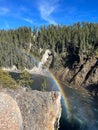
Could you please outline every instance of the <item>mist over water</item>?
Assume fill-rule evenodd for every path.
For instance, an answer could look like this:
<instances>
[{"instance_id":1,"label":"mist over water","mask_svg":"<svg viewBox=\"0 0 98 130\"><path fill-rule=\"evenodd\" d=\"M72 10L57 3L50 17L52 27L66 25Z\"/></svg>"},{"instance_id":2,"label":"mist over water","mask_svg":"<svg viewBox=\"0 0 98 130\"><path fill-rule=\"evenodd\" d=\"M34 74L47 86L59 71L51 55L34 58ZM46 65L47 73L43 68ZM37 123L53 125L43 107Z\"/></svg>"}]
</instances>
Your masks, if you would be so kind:
<instances>
[{"instance_id":1,"label":"mist over water","mask_svg":"<svg viewBox=\"0 0 98 130\"><path fill-rule=\"evenodd\" d=\"M86 92L82 91L81 91L78 89L73 88L68 86L66 86L63 84L61 84L62 89L64 94L65 92L69 107L70 108L66 108L65 100L62 96L61 104L62 102L62 113L60 122L60 126L59 130L98 130L98 99L94 99L93 97L87 95ZM60 91L59 87L56 83L55 79L51 76L50 71L49 73L48 71L47 76L39 74L35 74L31 73L31 77L33 81L31 85L31 89L33 90L37 90L42 91L42 83L44 78L46 83L45 91ZM15 73L11 73L12 77L19 77L14 75L16 75ZM71 109L69 110L67 109ZM69 111L69 113L67 112Z\"/></svg>"},{"instance_id":2,"label":"mist over water","mask_svg":"<svg viewBox=\"0 0 98 130\"><path fill-rule=\"evenodd\" d=\"M62 113L60 122L60 126L59 130L98 130L98 99L94 99L94 98L87 95L83 96L82 91L80 94L80 91L78 89L70 88L61 84L61 86L63 89L64 93L66 93L67 100L69 105L70 113L70 119L69 117L67 108L66 110L66 106L63 96L61 101L62 105ZM31 86L32 90L37 90L42 91L42 81L44 78L46 82L46 86L45 91L59 91L59 89L55 81L52 77L43 76L38 74L33 74L31 75L33 82ZM15 78L15 74L14 72L14 76Z\"/></svg>"},{"instance_id":3,"label":"mist over water","mask_svg":"<svg viewBox=\"0 0 98 130\"><path fill-rule=\"evenodd\" d=\"M71 119L72 120L68 121L65 116L64 117L62 113L63 118L62 116L63 119L61 119L61 123L64 123L61 126L60 130L65 130L63 129L72 130L98 130L98 104L97 106L98 102L98 101L93 98L94 97L88 96L85 92L85 96L84 94L81 90L81 93L78 89L70 88L67 86L63 86L64 90L65 94L66 93L68 100L70 108L71 115ZM63 122L68 122L66 123ZM64 124L65 124L65 128L64 125ZM63 112L64 114L64 111Z\"/></svg>"},{"instance_id":4,"label":"mist over water","mask_svg":"<svg viewBox=\"0 0 98 130\"><path fill-rule=\"evenodd\" d=\"M62 86L63 89L66 94L68 100L70 111L70 119L66 108L66 104L64 104L65 102L63 97L62 100L62 114L60 122L60 126L59 130L98 130L98 105L97 107L98 102L98 101L97 101L91 97L87 95L83 96L80 92L80 91L70 88L67 86ZM54 80L54 79L47 77L39 75L32 75L32 77L33 81L34 81L32 85L32 89L34 89L41 90L42 86L42 79L45 78L46 80L47 87L45 91L59 91L59 89Z\"/></svg>"}]
</instances>

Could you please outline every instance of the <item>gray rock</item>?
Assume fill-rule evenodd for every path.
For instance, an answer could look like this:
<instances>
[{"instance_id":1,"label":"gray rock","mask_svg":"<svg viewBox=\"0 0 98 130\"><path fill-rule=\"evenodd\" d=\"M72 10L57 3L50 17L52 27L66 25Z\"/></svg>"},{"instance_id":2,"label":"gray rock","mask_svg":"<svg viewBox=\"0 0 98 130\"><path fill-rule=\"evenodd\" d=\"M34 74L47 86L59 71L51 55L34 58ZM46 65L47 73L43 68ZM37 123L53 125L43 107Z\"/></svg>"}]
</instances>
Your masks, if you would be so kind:
<instances>
[{"instance_id":1,"label":"gray rock","mask_svg":"<svg viewBox=\"0 0 98 130\"><path fill-rule=\"evenodd\" d=\"M22 127L22 118L20 110L15 100L7 94L6 94L2 92L0 94L0 130L23 130Z\"/></svg>"},{"instance_id":2,"label":"gray rock","mask_svg":"<svg viewBox=\"0 0 98 130\"><path fill-rule=\"evenodd\" d=\"M13 90L6 90L6 92L10 94L17 102L22 114L23 122L23 130L58 130L59 126L59 122L61 115L61 104L60 99L61 101L61 96L60 92L48 92L34 91L30 91L26 92L24 89L20 89L15 91Z\"/></svg>"}]
</instances>

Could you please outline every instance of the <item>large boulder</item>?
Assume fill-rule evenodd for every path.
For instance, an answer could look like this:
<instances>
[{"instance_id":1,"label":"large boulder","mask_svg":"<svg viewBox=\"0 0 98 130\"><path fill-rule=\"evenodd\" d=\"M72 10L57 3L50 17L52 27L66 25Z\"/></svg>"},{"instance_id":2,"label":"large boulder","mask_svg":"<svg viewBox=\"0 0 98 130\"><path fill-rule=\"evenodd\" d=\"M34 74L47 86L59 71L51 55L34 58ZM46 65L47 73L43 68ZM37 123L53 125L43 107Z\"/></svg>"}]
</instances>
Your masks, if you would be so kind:
<instances>
[{"instance_id":1,"label":"large boulder","mask_svg":"<svg viewBox=\"0 0 98 130\"><path fill-rule=\"evenodd\" d=\"M61 96L60 92L52 91L54 92L43 92L35 90L27 91L26 90L22 88L23 89L15 90L17 91L11 90L7 90L6 92L8 93L16 100L21 111L22 116L23 120L23 130L58 130L59 126L59 122L61 115ZM12 129L15 130L17 129Z\"/></svg>"},{"instance_id":2,"label":"large boulder","mask_svg":"<svg viewBox=\"0 0 98 130\"><path fill-rule=\"evenodd\" d=\"M31 95L30 93L29 93L21 95L24 98L21 98L21 106L22 106L21 108L23 116L24 124L24 130L57 130L59 127L59 121L61 114L61 105L60 101L61 97L60 93L56 92L46 92L32 91Z\"/></svg>"},{"instance_id":3,"label":"large boulder","mask_svg":"<svg viewBox=\"0 0 98 130\"><path fill-rule=\"evenodd\" d=\"M22 118L21 113L16 101L10 96L9 95L2 92L0 94L0 130L23 130L22 127Z\"/></svg>"}]
</instances>

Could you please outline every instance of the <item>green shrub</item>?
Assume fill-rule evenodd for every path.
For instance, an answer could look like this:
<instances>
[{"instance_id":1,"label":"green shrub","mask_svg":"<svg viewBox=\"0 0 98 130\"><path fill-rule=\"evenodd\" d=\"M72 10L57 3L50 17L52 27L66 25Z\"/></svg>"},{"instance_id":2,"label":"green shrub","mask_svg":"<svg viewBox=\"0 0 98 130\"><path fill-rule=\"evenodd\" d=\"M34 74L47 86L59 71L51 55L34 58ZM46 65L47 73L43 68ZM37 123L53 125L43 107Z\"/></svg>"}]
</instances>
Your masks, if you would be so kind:
<instances>
[{"instance_id":1,"label":"green shrub","mask_svg":"<svg viewBox=\"0 0 98 130\"><path fill-rule=\"evenodd\" d=\"M21 86L30 87L31 83L33 82L30 75L27 71L23 71L20 75L20 78L18 80L18 84Z\"/></svg>"},{"instance_id":2,"label":"green shrub","mask_svg":"<svg viewBox=\"0 0 98 130\"><path fill-rule=\"evenodd\" d=\"M0 69L0 86L3 87L7 88L16 89L18 86L14 79L8 74L10 73L3 71L5 70Z\"/></svg>"}]
</instances>

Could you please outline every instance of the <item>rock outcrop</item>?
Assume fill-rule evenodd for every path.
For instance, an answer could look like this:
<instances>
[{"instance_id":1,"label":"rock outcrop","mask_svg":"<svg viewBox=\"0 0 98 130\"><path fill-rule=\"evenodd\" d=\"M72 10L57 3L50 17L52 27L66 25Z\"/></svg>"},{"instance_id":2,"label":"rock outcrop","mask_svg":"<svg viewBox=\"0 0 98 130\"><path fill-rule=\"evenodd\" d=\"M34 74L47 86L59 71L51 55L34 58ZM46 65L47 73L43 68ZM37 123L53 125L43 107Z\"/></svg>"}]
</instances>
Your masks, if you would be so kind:
<instances>
[{"instance_id":1,"label":"rock outcrop","mask_svg":"<svg viewBox=\"0 0 98 130\"><path fill-rule=\"evenodd\" d=\"M20 110L15 100L10 96L9 95L2 92L0 94L0 130L23 130L22 127L22 118Z\"/></svg>"},{"instance_id":2,"label":"rock outcrop","mask_svg":"<svg viewBox=\"0 0 98 130\"><path fill-rule=\"evenodd\" d=\"M23 130L58 130L59 126L59 122L61 114L61 106L60 99L61 101L61 96L60 92L43 92L35 90L36 91L29 91L27 92L24 88L13 91L15 90L3 90L3 92L5 92L12 96L16 101L20 109L22 115L23 121ZM6 130L11 130L12 129L8 129ZM3 129L5 130L7 129ZM14 130L16 130L15 128Z\"/></svg>"},{"instance_id":3,"label":"rock outcrop","mask_svg":"<svg viewBox=\"0 0 98 130\"><path fill-rule=\"evenodd\" d=\"M98 84L98 58L93 56L94 55L87 57L89 58L81 57L80 56L80 61L79 63L75 63L73 64L71 69L67 66L61 70L61 71L56 74L57 76L58 74L58 77L67 83L71 84L72 85L74 84L76 86L80 86L84 87L90 91L90 92L94 92L97 96L98 94L98 86L97 88ZM70 65L70 62L69 63Z\"/></svg>"}]
</instances>

